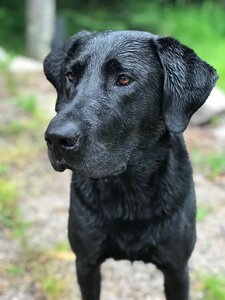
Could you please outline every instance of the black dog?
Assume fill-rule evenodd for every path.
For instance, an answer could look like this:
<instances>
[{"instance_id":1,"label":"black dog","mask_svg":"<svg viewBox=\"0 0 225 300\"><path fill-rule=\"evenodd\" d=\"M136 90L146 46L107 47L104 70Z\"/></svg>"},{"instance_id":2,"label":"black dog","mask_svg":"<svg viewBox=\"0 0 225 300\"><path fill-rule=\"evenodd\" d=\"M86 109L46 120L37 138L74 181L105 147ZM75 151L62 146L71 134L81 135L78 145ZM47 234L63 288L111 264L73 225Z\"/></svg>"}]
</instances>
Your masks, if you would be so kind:
<instances>
[{"instance_id":1,"label":"black dog","mask_svg":"<svg viewBox=\"0 0 225 300\"><path fill-rule=\"evenodd\" d=\"M57 91L56 115L51 122L45 135L48 146L50 160L55 170L62 171L67 168L73 171L71 187L71 200L69 216L69 238L71 246L76 255L77 273L83 300L97 300L100 296L100 265L106 258L137 260L154 263L163 273L165 280L165 292L167 300L187 300L189 287L187 264L195 243L195 197L191 166L181 133L185 130L192 115L206 100L218 78L215 70L201 59L190 49L172 38L156 36L149 33L137 31L108 31L96 33L82 32L70 38L63 48L51 52L44 61L44 72Z\"/></svg>"}]
</instances>

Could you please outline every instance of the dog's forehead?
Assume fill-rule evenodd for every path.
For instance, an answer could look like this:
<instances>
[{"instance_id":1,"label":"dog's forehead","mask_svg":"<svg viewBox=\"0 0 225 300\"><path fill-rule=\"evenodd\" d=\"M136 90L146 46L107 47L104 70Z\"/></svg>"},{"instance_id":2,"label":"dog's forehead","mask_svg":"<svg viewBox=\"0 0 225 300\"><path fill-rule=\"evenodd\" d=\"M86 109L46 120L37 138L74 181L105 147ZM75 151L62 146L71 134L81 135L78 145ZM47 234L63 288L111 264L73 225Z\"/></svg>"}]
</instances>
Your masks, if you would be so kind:
<instances>
[{"instance_id":1,"label":"dog's forehead","mask_svg":"<svg viewBox=\"0 0 225 300\"><path fill-rule=\"evenodd\" d=\"M93 60L101 57L101 61L103 62L108 59L114 57L120 58L122 59L126 57L138 57L145 56L145 51L149 51L150 45L149 41L155 39L156 36L147 32L135 31L107 31L105 32L100 32L92 35L90 39L83 44L82 50L79 54L79 59L84 60L84 62L87 58L91 58Z\"/></svg>"}]
</instances>

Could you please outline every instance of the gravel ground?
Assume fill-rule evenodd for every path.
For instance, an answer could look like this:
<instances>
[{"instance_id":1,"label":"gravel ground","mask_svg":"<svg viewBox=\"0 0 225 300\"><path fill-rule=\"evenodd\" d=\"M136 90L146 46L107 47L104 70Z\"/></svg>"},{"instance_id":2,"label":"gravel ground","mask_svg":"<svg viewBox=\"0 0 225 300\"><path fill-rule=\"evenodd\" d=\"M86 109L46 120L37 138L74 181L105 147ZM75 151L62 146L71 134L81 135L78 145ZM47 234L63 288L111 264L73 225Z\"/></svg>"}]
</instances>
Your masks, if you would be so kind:
<instances>
[{"instance_id":1,"label":"gravel ground","mask_svg":"<svg viewBox=\"0 0 225 300\"><path fill-rule=\"evenodd\" d=\"M68 213L70 172L56 173L49 164L43 139L43 131L38 135L42 144L35 159L29 160L19 168L15 167L15 176L21 182L22 192L19 201L24 220L31 224L27 230L27 239L29 243L29 248L38 251L51 251L58 243L67 241L67 221ZM197 223L198 241L190 262L191 291L193 300L205 298L198 286L198 274L210 274L214 273L225 276L225 222L225 175L213 181L208 179L202 174L196 171L194 176L199 207L210 207L210 211L205 218ZM127 261L114 262L111 258L102 265L102 300L140 300L163 300L163 282L161 274L153 265L136 262L132 264ZM0 283L0 300L33 300L50 299L44 296L38 283L30 279L29 272L22 276L17 276L12 279L5 275ZM54 266L56 274L66 285L67 291L66 296L61 296L60 300L80 299L79 290L75 279L73 255L66 249L66 255ZM16 240L9 237L6 230L0 227L0 268L12 262L18 264L22 256L20 243ZM189 128L186 137L190 150L195 144L206 147L222 148L224 142L214 130L202 128ZM36 84L35 93L38 93L39 108L53 116L53 105L54 93L44 82L41 75ZM7 109L5 101L0 101L0 108ZM13 142L11 141L0 140L0 146ZM27 86L26 93L32 90L32 84ZM12 117L12 111L7 115Z\"/></svg>"}]
</instances>

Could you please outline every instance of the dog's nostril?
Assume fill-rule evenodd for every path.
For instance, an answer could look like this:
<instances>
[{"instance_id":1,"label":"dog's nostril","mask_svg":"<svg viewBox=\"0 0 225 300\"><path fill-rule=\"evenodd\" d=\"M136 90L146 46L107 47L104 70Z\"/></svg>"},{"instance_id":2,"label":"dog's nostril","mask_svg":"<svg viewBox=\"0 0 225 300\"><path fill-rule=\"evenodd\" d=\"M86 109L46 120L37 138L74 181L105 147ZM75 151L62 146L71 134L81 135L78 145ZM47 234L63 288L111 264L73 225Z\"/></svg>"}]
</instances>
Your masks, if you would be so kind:
<instances>
[{"instance_id":1,"label":"dog's nostril","mask_svg":"<svg viewBox=\"0 0 225 300\"><path fill-rule=\"evenodd\" d=\"M75 145L76 141L77 140L67 139L60 139L59 142L60 146L67 148L65 147L71 147Z\"/></svg>"},{"instance_id":2,"label":"dog's nostril","mask_svg":"<svg viewBox=\"0 0 225 300\"><path fill-rule=\"evenodd\" d=\"M45 141L47 142L47 145L52 146L52 141L47 137L45 137Z\"/></svg>"},{"instance_id":3,"label":"dog's nostril","mask_svg":"<svg viewBox=\"0 0 225 300\"><path fill-rule=\"evenodd\" d=\"M81 134L79 133L74 136L70 137L68 137L61 138L58 140L58 144L63 148L78 148L81 142Z\"/></svg>"}]
</instances>

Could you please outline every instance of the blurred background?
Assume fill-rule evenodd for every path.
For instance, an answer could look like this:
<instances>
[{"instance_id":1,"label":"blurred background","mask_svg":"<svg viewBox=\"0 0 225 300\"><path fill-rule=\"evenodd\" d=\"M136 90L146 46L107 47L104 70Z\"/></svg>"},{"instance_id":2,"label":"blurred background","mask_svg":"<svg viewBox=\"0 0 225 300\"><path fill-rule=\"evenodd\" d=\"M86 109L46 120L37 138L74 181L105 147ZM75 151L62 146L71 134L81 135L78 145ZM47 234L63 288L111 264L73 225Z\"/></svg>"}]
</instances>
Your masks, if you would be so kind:
<instances>
[{"instance_id":1,"label":"blurred background","mask_svg":"<svg viewBox=\"0 0 225 300\"><path fill-rule=\"evenodd\" d=\"M225 0L219 0L138 0L115 0L111 2L104 0L42 0L12 1L1 0L0 7L0 192L0 300L37 300L80 299L74 271L74 256L71 252L67 240L67 221L69 197L70 172L58 173L53 171L48 161L46 147L43 137L45 129L50 119L54 115L55 91L43 76L42 61L51 48L61 45L67 37L85 29L91 31L110 29L118 30L129 29L143 30L158 34L174 37L195 50L198 55L216 68L220 78L215 88L204 106L193 117L185 136L193 165L198 204L197 219L198 241L190 262L191 292L192 300L225 300L225 93ZM109 260L102 266L103 279L102 288L102 300L164 300L162 275L151 265L145 265L140 262L131 263L126 261L116 262Z\"/></svg>"}]
</instances>

